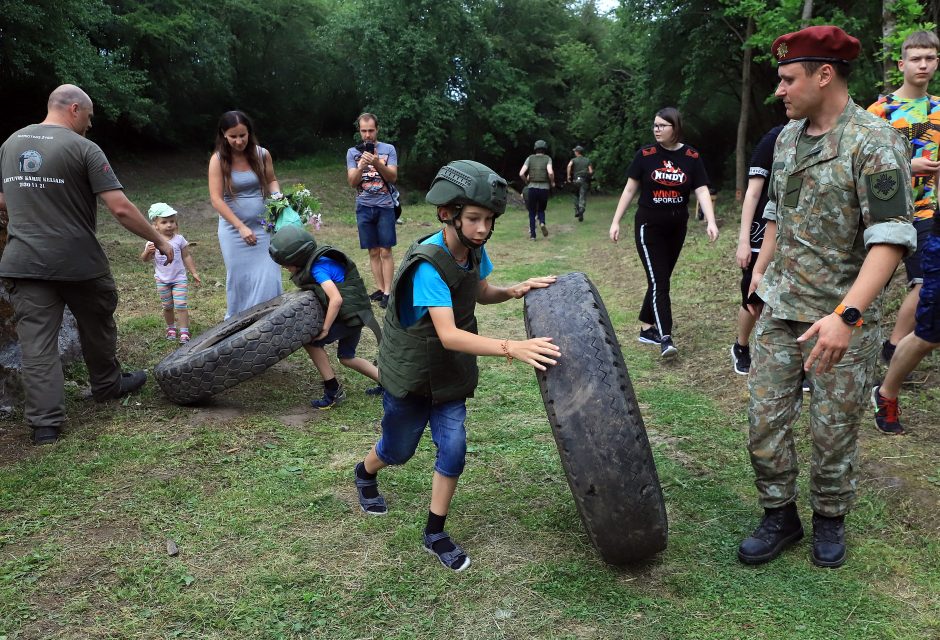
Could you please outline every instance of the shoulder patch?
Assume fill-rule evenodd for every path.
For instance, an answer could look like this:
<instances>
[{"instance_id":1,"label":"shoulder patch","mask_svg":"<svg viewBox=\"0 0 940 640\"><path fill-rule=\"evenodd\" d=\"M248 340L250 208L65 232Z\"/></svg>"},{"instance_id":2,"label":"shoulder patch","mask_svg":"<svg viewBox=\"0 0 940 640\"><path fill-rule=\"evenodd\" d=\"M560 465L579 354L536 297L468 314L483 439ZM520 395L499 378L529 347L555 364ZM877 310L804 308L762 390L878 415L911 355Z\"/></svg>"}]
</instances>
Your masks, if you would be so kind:
<instances>
[{"instance_id":1,"label":"shoulder patch","mask_svg":"<svg viewBox=\"0 0 940 640\"><path fill-rule=\"evenodd\" d=\"M649 156L656 154L657 150L656 146L652 146L650 147L646 147L642 149L642 154L644 157Z\"/></svg>"},{"instance_id":2,"label":"shoulder patch","mask_svg":"<svg viewBox=\"0 0 940 640\"><path fill-rule=\"evenodd\" d=\"M868 183L871 194L876 198L883 201L890 200L898 191L900 184L900 179L898 169L891 169L868 175Z\"/></svg>"},{"instance_id":3,"label":"shoulder patch","mask_svg":"<svg viewBox=\"0 0 940 640\"><path fill-rule=\"evenodd\" d=\"M686 153L685 155L694 159L700 158L699 157L699 153L695 150L691 148L687 148Z\"/></svg>"}]
</instances>

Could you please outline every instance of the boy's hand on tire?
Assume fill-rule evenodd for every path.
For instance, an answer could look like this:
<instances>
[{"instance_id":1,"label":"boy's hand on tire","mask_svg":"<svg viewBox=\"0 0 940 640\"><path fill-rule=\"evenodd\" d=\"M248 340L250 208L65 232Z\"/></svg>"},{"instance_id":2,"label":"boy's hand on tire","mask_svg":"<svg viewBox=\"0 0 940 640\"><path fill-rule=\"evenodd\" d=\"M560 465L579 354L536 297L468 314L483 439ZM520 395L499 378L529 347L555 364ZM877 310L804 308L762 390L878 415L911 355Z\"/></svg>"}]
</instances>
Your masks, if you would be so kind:
<instances>
[{"instance_id":1,"label":"boy's hand on tire","mask_svg":"<svg viewBox=\"0 0 940 640\"><path fill-rule=\"evenodd\" d=\"M534 367L539 370L543 371L549 366L557 364L556 358L560 357L560 348L552 342L552 337L541 337L520 341L508 341L508 355Z\"/></svg>"},{"instance_id":2,"label":"boy's hand on tire","mask_svg":"<svg viewBox=\"0 0 940 640\"><path fill-rule=\"evenodd\" d=\"M510 296L516 299L521 298L532 289L543 288L548 287L557 280L557 276L551 275L549 276L535 277L507 288Z\"/></svg>"}]
</instances>

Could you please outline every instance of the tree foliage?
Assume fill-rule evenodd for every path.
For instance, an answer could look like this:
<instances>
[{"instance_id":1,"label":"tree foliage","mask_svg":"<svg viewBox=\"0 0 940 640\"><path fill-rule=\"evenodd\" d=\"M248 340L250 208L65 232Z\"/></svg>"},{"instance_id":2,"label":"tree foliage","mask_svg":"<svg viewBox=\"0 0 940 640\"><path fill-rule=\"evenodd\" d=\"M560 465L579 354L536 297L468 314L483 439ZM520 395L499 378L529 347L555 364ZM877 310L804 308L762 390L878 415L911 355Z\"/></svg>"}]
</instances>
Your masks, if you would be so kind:
<instances>
[{"instance_id":1,"label":"tree foliage","mask_svg":"<svg viewBox=\"0 0 940 640\"><path fill-rule=\"evenodd\" d=\"M775 36L798 29L805 0L621 0L614 10L602 13L595 0L388 0L382 4L344 0L0 0L0 89L7 98L1 108L8 131L41 118L49 91L64 81L84 87L96 102L95 136L112 144L209 148L219 113L238 107L253 115L264 144L280 155L315 150L324 138L354 139L352 123L359 111L378 113L382 137L397 144L404 176L421 183L444 161L460 156L484 161L513 177L536 139L548 140L557 164L564 165L574 144L585 144L603 183L620 185L635 148L652 140L649 124L656 109L672 104L684 113L687 142L700 148L714 182L733 182L735 135L742 99L750 103L747 138L752 142L785 116L771 97L777 81L769 50ZM863 41L863 52L851 79L851 91L859 103L868 104L882 89L882 61L912 29L923 27L923 3L918 0L893 0L897 28L883 44L881 6L847 0L815 0L813 22L838 24ZM748 44L753 48L750 95L740 95L743 53ZM754 20L753 34L747 38L747 20Z\"/></svg>"}]
</instances>

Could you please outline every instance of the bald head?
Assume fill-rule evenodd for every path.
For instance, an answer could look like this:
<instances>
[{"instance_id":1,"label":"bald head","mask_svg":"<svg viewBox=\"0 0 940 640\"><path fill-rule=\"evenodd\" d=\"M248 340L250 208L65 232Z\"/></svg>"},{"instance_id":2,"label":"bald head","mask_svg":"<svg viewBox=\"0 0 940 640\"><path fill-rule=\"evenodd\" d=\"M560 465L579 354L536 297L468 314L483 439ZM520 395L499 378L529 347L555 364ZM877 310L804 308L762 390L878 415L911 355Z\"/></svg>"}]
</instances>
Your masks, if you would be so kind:
<instances>
[{"instance_id":1,"label":"bald head","mask_svg":"<svg viewBox=\"0 0 940 640\"><path fill-rule=\"evenodd\" d=\"M50 95L47 104L47 115L45 123L61 125L70 128L81 135L85 135L91 126L91 119L93 115L93 103L89 96L80 88L71 84L64 84L56 88Z\"/></svg>"},{"instance_id":2,"label":"bald head","mask_svg":"<svg viewBox=\"0 0 940 640\"><path fill-rule=\"evenodd\" d=\"M65 109L74 104L84 108L89 108L93 105L90 97L80 88L71 84L65 84L58 87L50 94L47 105L49 111L56 109Z\"/></svg>"}]
</instances>

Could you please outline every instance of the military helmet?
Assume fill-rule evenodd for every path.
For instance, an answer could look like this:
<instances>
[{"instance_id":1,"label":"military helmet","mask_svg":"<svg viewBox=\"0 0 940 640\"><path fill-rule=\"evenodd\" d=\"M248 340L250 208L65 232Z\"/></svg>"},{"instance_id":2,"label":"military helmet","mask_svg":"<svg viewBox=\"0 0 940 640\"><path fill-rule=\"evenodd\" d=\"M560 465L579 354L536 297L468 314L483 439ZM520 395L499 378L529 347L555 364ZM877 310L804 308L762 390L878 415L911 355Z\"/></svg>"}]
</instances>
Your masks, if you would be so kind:
<instances>
[{"instance_id":1,"label":"military helmet","mask_svg":"<svg viewBox=\"0 0 940 640\"><path fill-rule=\"evenodd\" d=\"M428 203L439 206L451 204L475 204L493 211L497 217L505 212L507 200L507 182L489 167L471 160L457 160L449 163L439 170L425 199Z\"/></svg>"},{"instance_id":2,"label":"military helmet","mask_svg":"<svg viewBox=\"0 0 940 640\"><path fill-rule=\"evenodd\" d=\"M534 144L534 150L546 150L548 149L548 145L546 141L539 139L541 140L537 140Z\"/></svg>"},{"instance_id":3,"label":"military helmet","mask_svg":"<svg viewBox=\"0 0 940 640\"><path fill-rule=\"evenodd\" d=\"M317 244L313 236L300 225L288 224L283 227L274 234L269 244L269 256L277 263L283 266L291 266L304 267L316 250Z\"/></svg>"},{"instance_id":4,"label":"military helmet","mask_svg":"<svg viewBox=\"0 0 940 640\"><path fill-rule=\"evenodd\" d=\"M573 151L580 153L583 153L585 149L584 148L583 146L579 145L578 145L573 148Z\"/></svg>"}]
</instances>

